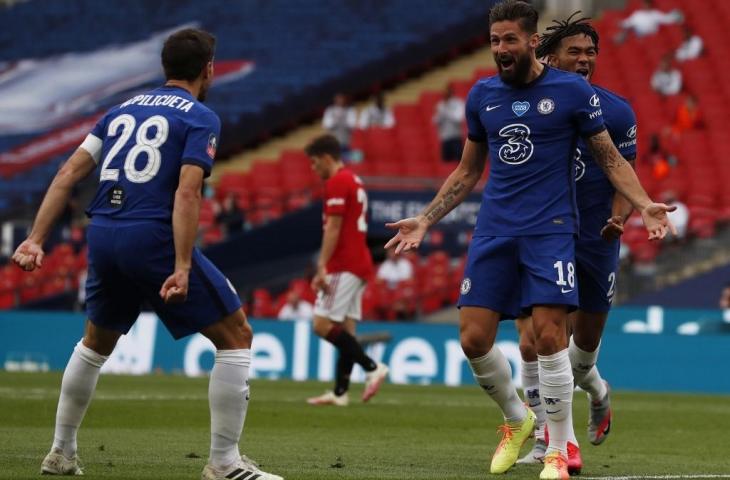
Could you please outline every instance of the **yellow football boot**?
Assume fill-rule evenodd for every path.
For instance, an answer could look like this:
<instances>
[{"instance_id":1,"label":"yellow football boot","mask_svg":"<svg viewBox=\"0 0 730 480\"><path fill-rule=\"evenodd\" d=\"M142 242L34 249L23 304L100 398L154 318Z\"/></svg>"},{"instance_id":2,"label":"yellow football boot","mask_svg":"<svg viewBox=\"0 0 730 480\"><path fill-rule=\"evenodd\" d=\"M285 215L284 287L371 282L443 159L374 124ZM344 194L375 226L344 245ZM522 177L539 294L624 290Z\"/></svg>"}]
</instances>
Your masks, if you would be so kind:
<instances>
[{"instance_id":1,"label":"yellow football boot","mask_svg":"<svg viewBox=\"0 0 730 480\"><path fill-rule=\"evenodd\" d=\"M535 414L528 407L526 417L522 422L514 423L507 423L497 428L503 436L492 458L490 469L490 473L495 474L499 474L504 473L515 464L518 458L521 447L533 432L536 418Z\"/></svg>"}]
</instances>

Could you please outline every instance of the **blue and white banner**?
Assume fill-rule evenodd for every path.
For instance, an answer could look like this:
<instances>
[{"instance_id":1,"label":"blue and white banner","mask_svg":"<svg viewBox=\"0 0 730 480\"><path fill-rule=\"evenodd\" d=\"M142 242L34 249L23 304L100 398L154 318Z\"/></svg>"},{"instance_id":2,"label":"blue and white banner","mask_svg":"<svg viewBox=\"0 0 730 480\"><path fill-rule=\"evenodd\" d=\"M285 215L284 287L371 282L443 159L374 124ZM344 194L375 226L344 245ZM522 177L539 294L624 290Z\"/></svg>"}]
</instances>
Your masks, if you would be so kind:
<instances>
[{"instance_id":1,"label":"blue and white banner","mask_svg":"<svg viewBox=\"0 0 730 480\"><path fill-rule=\"evenodd\" d=\"M730 377L723 372L730 345L730 315L718 310L666 310L659 307L642 308L614 308L602 342L599 366L603 376L617 389L687 392L730 393ZM390 382L402 384L440 384L453 385L472 384L473 380L459 343L457 325L445 324L364 322L359 327L359 333L388 333L390 341L369 344L368 354L390 366ZM84 316L76 313L9 313L0 313L0 360L6 370L63 370L74 345L83 335ZM316 337L309 322L289 322L253 320L254 336L252 375L260 378L331 381L333 377L336 352L332 346ZM205 337L196 335L175 342L154 314L143 313L129 334L121 339L114 353L104 367L106 373L144 374L160 371L196 376L207 374L213 364L214 347ZM515 382L520 380L520 362L516 331L512 322L501 322L497 343L511 363ZM364 373L357 367L352 380L361 382Z\"/></svg>"},{"instance_id":2,"label":"blue and white banner","mask_svg":"<svg viewBox=\"0 0 730 480\"><path fill-rule=\"evenodd\" d=\"M125 44L100 45L98 49L88 52L73 52L42 59L26 59L10 64L0 65L0 135L28 133L33 133L62 125L76 115L96 110L98 106L107 107L110 99L121 93L128 93L153 82L163 82L163 73L160 64L160 53L165 39L172 33L183 28L197 27L196 23L188 23L155 33L147 38ZM221 63L222 69L218 70L215 85L240 78L251 71L254 63L240 60L234 67L229 60Z\"/></svg>"},{"instance_id":3,"label":"blue and white banner","mask_svg":"<svg viewBox=\"0 0 730 480\"><path fill-rule=\"evenodd\" d=\"M196 23L187 23L153 34L147 38L124 44L100 45L98 49L87 52L72 52L41 59L26 59L11 63L0 63L0 136L27 134L35 135L24 142L0 153L0 175L8 176L30 168L79 145L98 120L104 110L150 88L153 84L163 84L164 77L160 62L160 51L167 36L180 28L195 27ZM226 59L215 63L216 77L213 88L229 82L238 80L253 70L254 62L243 59Z\"/></svg>"}]
</instances>

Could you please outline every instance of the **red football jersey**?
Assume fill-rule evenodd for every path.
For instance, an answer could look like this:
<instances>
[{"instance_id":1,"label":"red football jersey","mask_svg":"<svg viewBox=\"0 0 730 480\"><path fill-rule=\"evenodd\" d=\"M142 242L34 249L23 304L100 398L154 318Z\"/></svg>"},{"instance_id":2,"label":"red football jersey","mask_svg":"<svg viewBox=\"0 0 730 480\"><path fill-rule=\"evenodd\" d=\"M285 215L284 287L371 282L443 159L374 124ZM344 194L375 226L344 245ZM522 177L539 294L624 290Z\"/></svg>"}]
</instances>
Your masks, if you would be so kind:
<instances>
[{"instance_id":1,"label":"red football jersey","mask_svg":"<svg viewBox=\"0 0 730 480\"><path fill-rule=\"evenodd\" d=\"M326 224L328 216L337 215L343 217L341 229L335 250L326 267L328 273L343 272L349 272L367 280L373 273L373 264L371 255L366 243L367 221L366 217L367 209L367 196L360 178L344 166L325 182L323 219Z\"/></svg>"}]
</instances>

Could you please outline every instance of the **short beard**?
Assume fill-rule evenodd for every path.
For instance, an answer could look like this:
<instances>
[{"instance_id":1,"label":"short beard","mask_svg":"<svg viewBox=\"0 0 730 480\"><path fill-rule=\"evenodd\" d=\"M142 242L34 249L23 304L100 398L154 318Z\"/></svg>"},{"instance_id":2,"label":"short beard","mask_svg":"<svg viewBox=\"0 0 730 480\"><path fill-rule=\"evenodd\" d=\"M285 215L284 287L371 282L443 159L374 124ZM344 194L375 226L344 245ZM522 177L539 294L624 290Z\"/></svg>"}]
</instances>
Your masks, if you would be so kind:
<instances>
[{"instance_id":1,"label":"short beard","mask_svg":"<svg viewBox=\"0 0 730 480\"><path fill-rule=\"evenodd\" d=\"M503 70L500 62L496 58L499 74L501 79L504 83L515 86L525 84L532 65L531 56L528 53L515 59L513 70L510 73Z\"/></svg>"}]
</instances>

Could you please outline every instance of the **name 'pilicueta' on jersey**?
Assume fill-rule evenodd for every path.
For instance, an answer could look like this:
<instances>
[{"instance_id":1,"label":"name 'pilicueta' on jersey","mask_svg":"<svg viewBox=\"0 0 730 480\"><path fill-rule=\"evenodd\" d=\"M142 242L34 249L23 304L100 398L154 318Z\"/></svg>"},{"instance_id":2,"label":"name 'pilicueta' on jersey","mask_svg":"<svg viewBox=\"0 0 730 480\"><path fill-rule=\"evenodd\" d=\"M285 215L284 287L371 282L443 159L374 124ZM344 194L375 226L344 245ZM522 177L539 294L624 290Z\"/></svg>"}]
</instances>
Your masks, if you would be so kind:
<instances>
[{"instance_id":1,"label":"name 'pilicueta' on jersey","mask_svg":"<svg viewBox=\"0 0 730 480\"><path fill-rule=\"evenodd\" d=\"M575 196L574 163L579 136L590 136L605 129L599 99L596 93L582 77L545 66L540 76L525 86L517 87L506 84L497 76L482 79L472 88L467 99L466 116L470 140L489 143L490 172L475 230L474 236L516 236L558 233L577 233L579 223Z\"/></svg>"},{"instance_id":2,"label":"name 'pilicueta' on jersey","mask_svg":"<svg viewBox=\"0 0 730 480\"><path fill-rule=\"evenodd\" d=\"M189 164L200 166L208 176L212 168L220 130L220 122L216 114L194 98L188 91L174 86L163 86L145 94L136 96L109 111L97 124L82 146L93 155L99 167L99 186L95 196L87 210L89 217L102 216L114 219L135 220L158 220L167 222L171 220L174 196L177 188L182 165Z\"/></svg>"}]
</instances>

